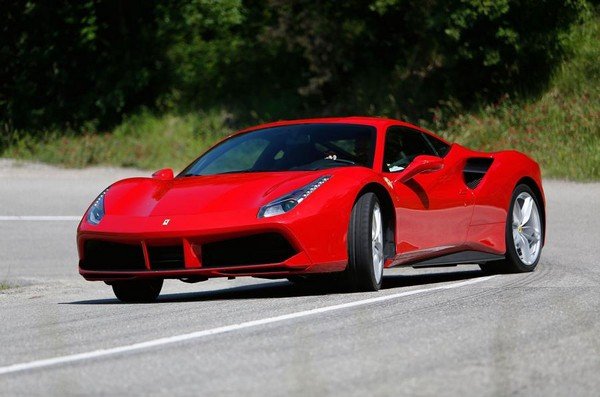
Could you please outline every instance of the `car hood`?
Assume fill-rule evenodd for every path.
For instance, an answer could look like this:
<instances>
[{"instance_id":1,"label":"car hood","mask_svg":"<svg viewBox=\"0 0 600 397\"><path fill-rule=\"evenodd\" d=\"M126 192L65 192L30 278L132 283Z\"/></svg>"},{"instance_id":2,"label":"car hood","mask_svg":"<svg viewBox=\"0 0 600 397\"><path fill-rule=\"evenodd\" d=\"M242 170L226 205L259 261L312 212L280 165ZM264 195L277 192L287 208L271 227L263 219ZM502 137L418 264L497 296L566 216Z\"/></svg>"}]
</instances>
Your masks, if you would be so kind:
<instances>
[{"instance_id":1,"label":"car hood","mask_svg":"<svg viewBox=\"0 0 600 397\"><path fill-rule=\"evenodd\" d=\"M177 178L169 180L160 180L149 178L134 178L121 181L111 186L105 198L106 215L150 216L192 215L230 211L251 210L258 211L261 206L310 182L323 175L331 174L330 169L321 171L241 173Z\"/></svg>"}]
</instances>

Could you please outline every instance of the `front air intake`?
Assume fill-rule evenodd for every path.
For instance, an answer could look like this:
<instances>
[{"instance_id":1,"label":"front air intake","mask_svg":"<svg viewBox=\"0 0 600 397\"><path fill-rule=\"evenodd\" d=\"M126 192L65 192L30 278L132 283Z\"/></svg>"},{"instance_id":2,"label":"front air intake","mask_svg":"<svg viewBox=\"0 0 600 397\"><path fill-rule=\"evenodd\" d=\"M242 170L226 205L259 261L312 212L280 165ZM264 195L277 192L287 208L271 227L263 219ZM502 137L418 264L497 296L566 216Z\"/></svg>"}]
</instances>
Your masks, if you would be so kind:
<instances>
[{"instance_id":1,"label":"front air intake","mask_svg":"<svg viewBox=\"0 0 600 397\"><path fill-rule=\"evenodd\" d=\"M87 240L84 244L84 248L83 259L80 263L80 267L85 270L119 271L122 270L146 270L143 251L140 243L131 244L111 242L100 240Z\"/></svg>"},{"instance_id":2,"label":"front air intake","mask_svg":"<svg viewBox=\"0 0 600 397\"><path fill-rule=\"evenodd\" d=\"M282 263L297 253L289 242L281 235L277 233L266 233L209 243L202 245L202 267L221 267L252 265Z\"/></svg>"},{"instance_id":3,"label":"front air intake","mask_svg":"<svg viewBox=\"0 0 600 397\"><path fill-rule=\"evenodd\" d=\"M170 270L183 269L185 268L183 246L181 243L176 245L162 246L154 246L148 245L147 248L150 264L150 268L153 270Z\"/></svg>"}]
</instances>

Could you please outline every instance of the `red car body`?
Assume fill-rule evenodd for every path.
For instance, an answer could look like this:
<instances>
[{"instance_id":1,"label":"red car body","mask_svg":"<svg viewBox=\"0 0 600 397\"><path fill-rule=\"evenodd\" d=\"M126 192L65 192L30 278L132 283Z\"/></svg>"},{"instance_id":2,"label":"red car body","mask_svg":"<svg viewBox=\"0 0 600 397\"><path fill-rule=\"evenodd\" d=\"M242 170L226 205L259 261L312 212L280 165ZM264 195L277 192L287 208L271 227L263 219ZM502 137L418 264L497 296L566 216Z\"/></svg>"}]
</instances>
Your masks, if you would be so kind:
<instances>
[{"instance_id":1,"label":"red car body","mask_svg":"<svg viewBox=\"0 0 600 397\"><path fill-rule=\"evenodd\" d=\"M153 278L199 279L227 276L253 276L271 278L344 271L348 262L348 230L353 204L364 191L374 192L382 203L386 227L386 267L406 265L421 266L461 263L480 263L504 257L506 250L506 221L512 193L517 184L526 184L544 201L539 165L517 150L488 153L474 151L452 143L437 171L416 173L410 178L403 177L409 170L388 173L383 164L385 137L390 127L394 126L418 131L444 141L429 132L404 122L381 118L351 117L284 121L259 126L236 133L242 134L259 129L288 125L337 123L367 125L376 128L375 154L372 168L353 166L312 171L259 172L171 178L163 172L152 178L134 178L122 180L112 185L104 200L106 214L99 224L93 226L84 216L78 228L79 273L88 280L114 281L128 279ZM256 213L265 204L324 175L331 178L293 210L275 217L259 218Z\"/></svg>"}]
</instances>

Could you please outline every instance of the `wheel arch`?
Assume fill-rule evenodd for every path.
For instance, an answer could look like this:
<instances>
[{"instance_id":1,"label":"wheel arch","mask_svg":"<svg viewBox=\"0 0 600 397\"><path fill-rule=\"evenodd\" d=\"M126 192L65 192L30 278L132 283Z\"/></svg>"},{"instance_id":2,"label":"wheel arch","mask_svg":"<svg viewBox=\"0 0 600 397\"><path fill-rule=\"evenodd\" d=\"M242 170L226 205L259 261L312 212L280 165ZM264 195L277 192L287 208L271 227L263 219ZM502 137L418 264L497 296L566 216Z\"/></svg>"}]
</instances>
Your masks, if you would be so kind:
<instances>
[{"instance_id":1,"label":"wheel arch","mask_svg":"<svg viewBox=\"0 0 600 397\"><path fill-rule=\"evenodd\" d=\"M515 188L520 185L523 184L529 187L533 192L536 196L541 205L540 212L542 219L543 231L544 231L543 235L544 239L542 242L542 246L545 244L546 232L546 211L545 207L546 207L544 195L541 189L533 178L526 176L518 180L514 187Z\"/></svg>"},{"instance_id":2,"label":"wheel arch","mask_svg":"<svg viewBox=\"0 0 600 397\"><path fill-rule=\"evenodd\" d=\"M379 201L383 215L383 220L385 231L385 243L384 254L386 259L393 258L396 253L396 238L395 234L396 226L396 218L395 207L391 197L387 189L379 183L371 182L364 186L356 195L354 203L364 194L369 192L375 194Z\"/></svg>"}]
</instances>

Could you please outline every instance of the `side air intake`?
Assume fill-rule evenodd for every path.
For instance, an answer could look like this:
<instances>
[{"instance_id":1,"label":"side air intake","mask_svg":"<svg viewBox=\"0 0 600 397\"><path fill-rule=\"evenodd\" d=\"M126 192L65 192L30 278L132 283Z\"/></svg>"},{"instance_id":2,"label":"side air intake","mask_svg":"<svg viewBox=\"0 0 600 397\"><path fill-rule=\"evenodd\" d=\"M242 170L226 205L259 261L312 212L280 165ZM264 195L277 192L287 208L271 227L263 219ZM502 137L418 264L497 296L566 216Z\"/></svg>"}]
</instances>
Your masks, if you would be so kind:
<instances>
[{"instance_id":1,"label":"side air intake","mask_svg":"<svg viewBox=\"0 0 600 397\"><path fill-rule=\"evenodd\" d=\"M471 158L467 160L465 167L463 171L463 175L465 183L470 189L474 189L478 186L490 167L493 162L493 158Z\"/></svg>"}]
</instances>

